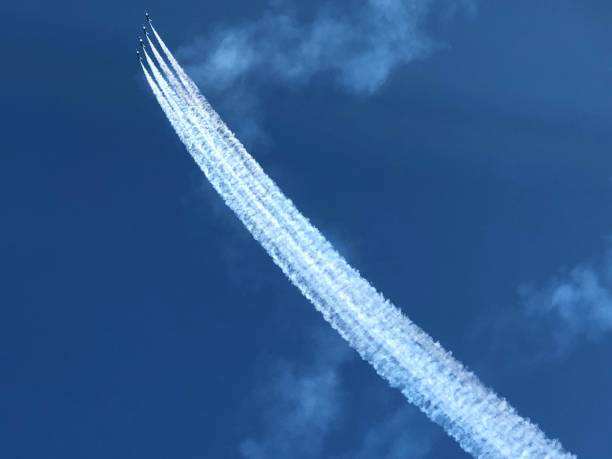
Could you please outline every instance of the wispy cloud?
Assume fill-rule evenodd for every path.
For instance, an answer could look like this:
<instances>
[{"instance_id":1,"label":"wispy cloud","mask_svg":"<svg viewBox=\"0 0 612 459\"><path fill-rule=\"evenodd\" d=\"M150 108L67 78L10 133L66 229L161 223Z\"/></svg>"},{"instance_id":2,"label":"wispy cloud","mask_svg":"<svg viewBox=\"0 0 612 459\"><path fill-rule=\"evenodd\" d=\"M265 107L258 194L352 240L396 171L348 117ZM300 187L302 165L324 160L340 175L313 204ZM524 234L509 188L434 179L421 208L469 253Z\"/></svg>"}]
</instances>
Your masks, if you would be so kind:
<instances>
[{"instance_id":1,"label":"wispy cloud","mask_svg":"<svg viewBox=\"0 0 612 459\"><path fill-rule=\"evenodd\" d=\"M564 271L540 285L526 284L519 287L517 301L513 307L499 308L488 314L476 325L474 338L482 349L482 339L487 343L488 355L485 359L495 360L497 369L506 363L513 367L519 362L523 365L539 364L543 361L564 358L575 346L585 342L597 342L608 335L612 335L612 249L600 263L585 263Z\"/></svg>"},{"instance_id":2,"label":"wispy cloud","mask_svg":"<svg viewBox=\"0 0 612 459\"><path fill-rule=\"evenodd\" d=\"M459 11L469 12L474 11L475 0L357 0L351 1L322 3L318 11L311 15L300 14L292 2L274 2L264 14L256 20L236 25L222 27L205 36L199 37L179 51L187 62L190 73L201 85L208 94L232 89L234 101L224 100L223 106L225 113L247 141L267 139L254 121L257 103L252 96L254 86L272 83L295 87L304 85L316 76L324 75L331 78L341 88L353 94L369 95L381 88L397 67L425 57L440 46L428 33L426 23L436 10L436 17L447 17Z\"/></svg>"},{"instance_id":3,"label":"wispy cloud","mask_svg":"<svg viewBox=\"0 0 612 459\"><path fill-rule=\"evenodd\" d=\"M354 450L342 456L342 459L420 459L428 457L433 446L434 434L432 430L423 428L418 421L419 413L414 409L403 406L390 415L381 422L370 427L362 441L355 446Z\"/></svg>"},{"instance_id":4,"label":"wispy cloud","mask_svg":"<svg viewBox=\"0 0 612 459\"><path fill-rule=\"evenodd\" d=\"M241 442L240 453L244 459L284 459L288 457L295 459L333 458L342 459L398 459L407 457L418 459L426 457L433 443L433 431L428 424L419 423L421 417L416 409L400 401L400 408L383 414L383 421L371 423L369 417L365 427L361 425L357 427L360 432L359 439L349 449L330 448L335 434L342 433L348 423L354 419L348 398L361 388L359 384L352 384L347 380L348 366L354 362L354 355L346 344L330 332L318 331L314 334L313 361L299 364L282 361L277 363L270 377L261 384L257 394L257 406L260 419L259 428ZM369 395L377 391L369 388ZM390 392L388 388L380 386Z\"/></svg>"},{"instance_id":5,"label":"wispy cloud","mask_svg":"<svg viewBox=\"0 0 612 459\"><path fill-rule=\"evenodd\" d=\"M296 459L320 457L327 437L342 414L343 408L340 386L340 373L342 366L350 357L348 346L341 346L327 334L318 333L315 340L314 351L314 361L300 365L282 361L276 364L272 376L261 384L257 396L262 425L258 432L243 441L240 447L241 455L247 459L270 459L291 457Z\"/></svg>"},{"instance_id":6,"label":"wispy cloud","mask_svg":"<svg viewBox=\"0 0 612 459\"><path fill-rule=\"evenodd\" d=\"M391 72L398 66L428 55L436 46L422 26L433 4L446 3L445 12L454 11L459 6L469 10L475 8L472 2L457 0L444 2L429 0L368 0L356 2L328 3L310 20L300 20L297 13L285 3L268 11L258 20L237 26L222 28L206 38L200 38L183 49L183 54L191 60L191 70L194 76L207 87L225 88L244 78L273 79L285 83L300 84L321 73L330 73L341 86L352 92L369 94L377 90L388 78Z\"/></svg>"},{"instance_id":7,"label":"wispy cloud","mask_svg":"<svg viewBox=\"0 0 612 459\"><path fill-rule=\"evenodd\" d=\"M564 354L578 339L583 338L594 340L599 338L606 333L612 332L612 254L608 254L604 262L598 266L588 265L578 266L555 279L542 288L537 289L524 287L520 290L522 301L523 310L528 320L534 320L545 321L550 330L555 343L557 353Z\"/></svg>"}]
</instances>

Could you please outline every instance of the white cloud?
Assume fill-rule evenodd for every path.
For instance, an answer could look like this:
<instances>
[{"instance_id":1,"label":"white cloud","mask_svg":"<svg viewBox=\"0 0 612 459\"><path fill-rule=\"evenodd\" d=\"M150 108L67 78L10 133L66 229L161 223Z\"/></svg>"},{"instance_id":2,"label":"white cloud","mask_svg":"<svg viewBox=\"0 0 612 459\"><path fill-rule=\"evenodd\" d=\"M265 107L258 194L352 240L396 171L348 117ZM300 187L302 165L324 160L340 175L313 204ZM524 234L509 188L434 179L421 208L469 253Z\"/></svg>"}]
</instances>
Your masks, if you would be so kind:
<instances>
[{"instance_id":1,"label":"white cloud","mask_svg":"<svg viewBox=\"0 0 612 459\"><path fill-rule=\"evenodd\" d=\"M349 395L356 396L355 391L363 391L383 405L389 405L391 389L381 384L382 398L378 388L369 388L348 379L347 368L354 360L353 351L330 330L315 333L312 353L314 362L299 364L279 362L272 376L263 382L257 396L257 402L260 425L240 443L240 453L244 459L317 459L321 458L352 459L421 459L426 457L432 446L434 434L429 422L413 407L407 404L398 392L399 408L383 410L382 420L362 419L356 424L354 411L348 400ZM333 435L339 432L346 434L346 428L349 423L359 432L348 432L359 439L339 452L332 452Z\"/></svg>"},{"instance_id":2,"label":"white cloud","mask_svg":"<svg viewBox=\"0 0 612 459\"><path fill-rule=\"evenodd\" d=\"M221 27L181 48L180 53L186 61L189 72L208 95L223 91L222 109L246 143L268 139L256 123L257 103L253 99L254 87L272 82L293 87L306 85L314 76L324 75L333 79L338 86L351 93L362 95L371 95L382 87L397 67L425 57L438 47L425 30L425 23L431 16L430 12L435 3L436 17L447 17L461 11L472 13L475 8L474 0L349 0L341 2L323 2L309 19L297 13L295 2L275 2L260 18L243 24Z\"/></svg>"},{"instance_id":3,"label":"white cloud","mask_svg":"<svg viewBox=\"0 0 612 459\"><path fill-rule=\"evenodd\" d=\"M521 285L518 291L518 300L511 308L494 307L475 324L472 335L472 344L477 346L482 355L482 360L490 362L481 371L495 362L494 366L499 372L503 368L507 371L513 371L516 365L536 366L546 361L564 358L576 347L587 342L595 343L612 338L612 249L600 263L587 263L565 270L540 285Z\"/></svg>"},{"instance_id":4,"label":"white cloud","mask_svg":"<svg viewBox=\"0 0 612 459\"><path fill-rule=\"evenodd\" d=\"M521 293L523 309L527 320L536 320L541 322L549 329L557 347L557 353L564 354L579 338L598 339L603 335L612 331L612 257L608 256L605 263L599 267L584 265L575 268L554 280L544 287L537 289L522 289Z\"/></svg>"},{"instance_id":5,"label":"white cloud","mask_svg":"<svg viewBox=\"0 0 612 459\"><path fill-rule=\"evenodd\" d=\"M398 66L428 55L434 48L433 42L422 28L434 0L364 0L352 2L328 3L309 21L301 21L291 8L284 5L267 11L259 20L236 26L224 27L209 36L199 38L182 49L182 54L191 62L190 69L193 76L207 87L225 89L248 77L263 80L273 79L285 83L304 83L318 73L331 73L344 88L356 93L372 93L382 86L394 69ZM474 2L465 0L441 0L448 14L459 9L470 12L474 10Z\"/></svg>"},{"instance_id":6,"label":"white cloud","mask_svg":"<svg viewBox=\"0 0 612 459\"><path fill-rule=\"evenodd\" d=\"M262 384L257 396L262 424L260 431L242 441L240 448L241 455L246 459L278 459L290 457L296 459L320 457L327 437L342 415L343 407L340 386L340 371L342 366L350 357L350 349L346 346L339 346L337 342L323 334L317 334L314 347L314 362L298 365L287 362L279 362L271 378Z\"/></svg>"},{"instance_id":7,"label":"white cloud","mask_svg":"<svg viewBox=\"0 0 612 459\"><path fill-rule=\"evenodd\" d=\"M193 61L190 68L194 76L208 87L225 88L235 85L241 78L248 77L270 79L292 84L305 82L318 73L330 72L344 88L359 93L371 93L382 85L396 66L427 55L432 49L431 40L420 29L421 23L426 16L430 0L369 0L359 3L345 3L344 7L326 6L309 22L302 22L290 10L270 11L258 20L241 26L228 27L218 31L212 36L197 40L182 51Z\"/></svg>"}]
</instances>

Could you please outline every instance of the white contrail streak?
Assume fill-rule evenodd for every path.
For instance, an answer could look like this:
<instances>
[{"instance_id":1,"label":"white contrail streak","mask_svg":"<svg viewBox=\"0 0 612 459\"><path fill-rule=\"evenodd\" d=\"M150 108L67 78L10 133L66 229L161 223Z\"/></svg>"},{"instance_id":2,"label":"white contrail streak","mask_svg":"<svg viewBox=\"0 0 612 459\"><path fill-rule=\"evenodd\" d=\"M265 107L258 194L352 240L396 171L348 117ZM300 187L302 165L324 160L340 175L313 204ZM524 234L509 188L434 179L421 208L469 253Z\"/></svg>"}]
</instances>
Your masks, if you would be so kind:
<instances>
[{"instance_id":1,"label":"white contrail streak","mask_svg":"<svg viewBox=\"0 0 612 459\"><path fill-rule=\"evenodd\" d=\"M152 29L169 66L150 41L150 46L159 67L144 53L152 75L143 67L148 84L179 137L214 187L251 233L288 277L315 306L338 332L386 379L429 417L444 428L468 452L479 458L572 458L557 441L550 440L533 424L521 417L506 402L485 386L437 343L393 306L350 266L282 193L222 121L175 59L156 31Z\"/></svg>"}]
</instances>

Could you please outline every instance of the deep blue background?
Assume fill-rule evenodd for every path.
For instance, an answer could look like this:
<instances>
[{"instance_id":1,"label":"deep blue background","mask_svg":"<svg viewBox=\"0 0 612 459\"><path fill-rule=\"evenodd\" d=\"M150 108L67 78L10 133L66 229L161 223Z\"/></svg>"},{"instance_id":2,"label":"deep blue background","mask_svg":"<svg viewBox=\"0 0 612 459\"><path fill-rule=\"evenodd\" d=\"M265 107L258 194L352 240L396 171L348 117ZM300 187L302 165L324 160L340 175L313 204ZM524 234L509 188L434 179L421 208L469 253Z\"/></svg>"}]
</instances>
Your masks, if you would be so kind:
<instances>
[{"instance_id":1,"label":"deep blue background","mask_svg":"<svg viewBox=\"0 0 612 459\"><path fill-rule=\"evenodd\" d=\"M267 2L258 0L146 2L57 1L2 2L0 40L3 45L0 157L0 456L8 458L168 458L239 457L237 444L260 422L251 402L264 370L279 358L297 362L310 360L312 330L327 329L322 319L286 280L216 197L171 130L140 76L134 52L143 11L148 8L171 47L177 48L216 23L258 18ZM612 458L612 339L580 340L565 357L523 366L520 353L487 355L497 336L474 338L484 322L516 306L518 285L544 283L561 269L603 257L612 228L612 4L604 1L482 2L475 16L446 22L432 31L451 47L398 70L380 92L366 98L347 95L321 76L298 91L272 85L262 89L260 121L270 142L252 145L251 151L299 207L381 291L517 407L570 450L585 458ZM348 392L364 386L388 390L367 365L355 361L346 376ZM452 441L438 434L430 457L466 457ZM339 423L332 443L340 449L356 441L360 431ZM376 401L362 396L363 413L376 412ZM520 329L504 331L498 338L525 339ZM388 389L395 404L405 403ZM212 97L223 108L222 93Z\"/></svg>"}]
</instances>

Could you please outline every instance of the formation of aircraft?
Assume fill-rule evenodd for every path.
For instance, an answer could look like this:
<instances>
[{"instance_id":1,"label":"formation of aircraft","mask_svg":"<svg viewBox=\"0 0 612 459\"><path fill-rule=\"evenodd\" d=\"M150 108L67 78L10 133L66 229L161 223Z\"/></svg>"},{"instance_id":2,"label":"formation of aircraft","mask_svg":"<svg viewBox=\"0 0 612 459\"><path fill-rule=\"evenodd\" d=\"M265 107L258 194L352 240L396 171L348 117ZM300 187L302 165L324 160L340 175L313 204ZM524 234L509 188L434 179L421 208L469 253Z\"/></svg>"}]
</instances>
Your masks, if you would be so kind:
<instances>
[{"instance_id":1,"label":"formation of aircraft","mask_svg":"<svg viewBox=\"0 0 612 459\"><path fill-rule=\"evenodd\" d=\"M146 12L145 15L145 19L147 24L151 24L152 21L148 12ZM144 23L142 26L143 35L148 36L148 31ZM142 38L140 38L139 41L140 46L144 51L145 47L145 44ZM142 56L139 50L136 51L136 52L138 60L142 62Z\"/></svg>"}]
</instances>

